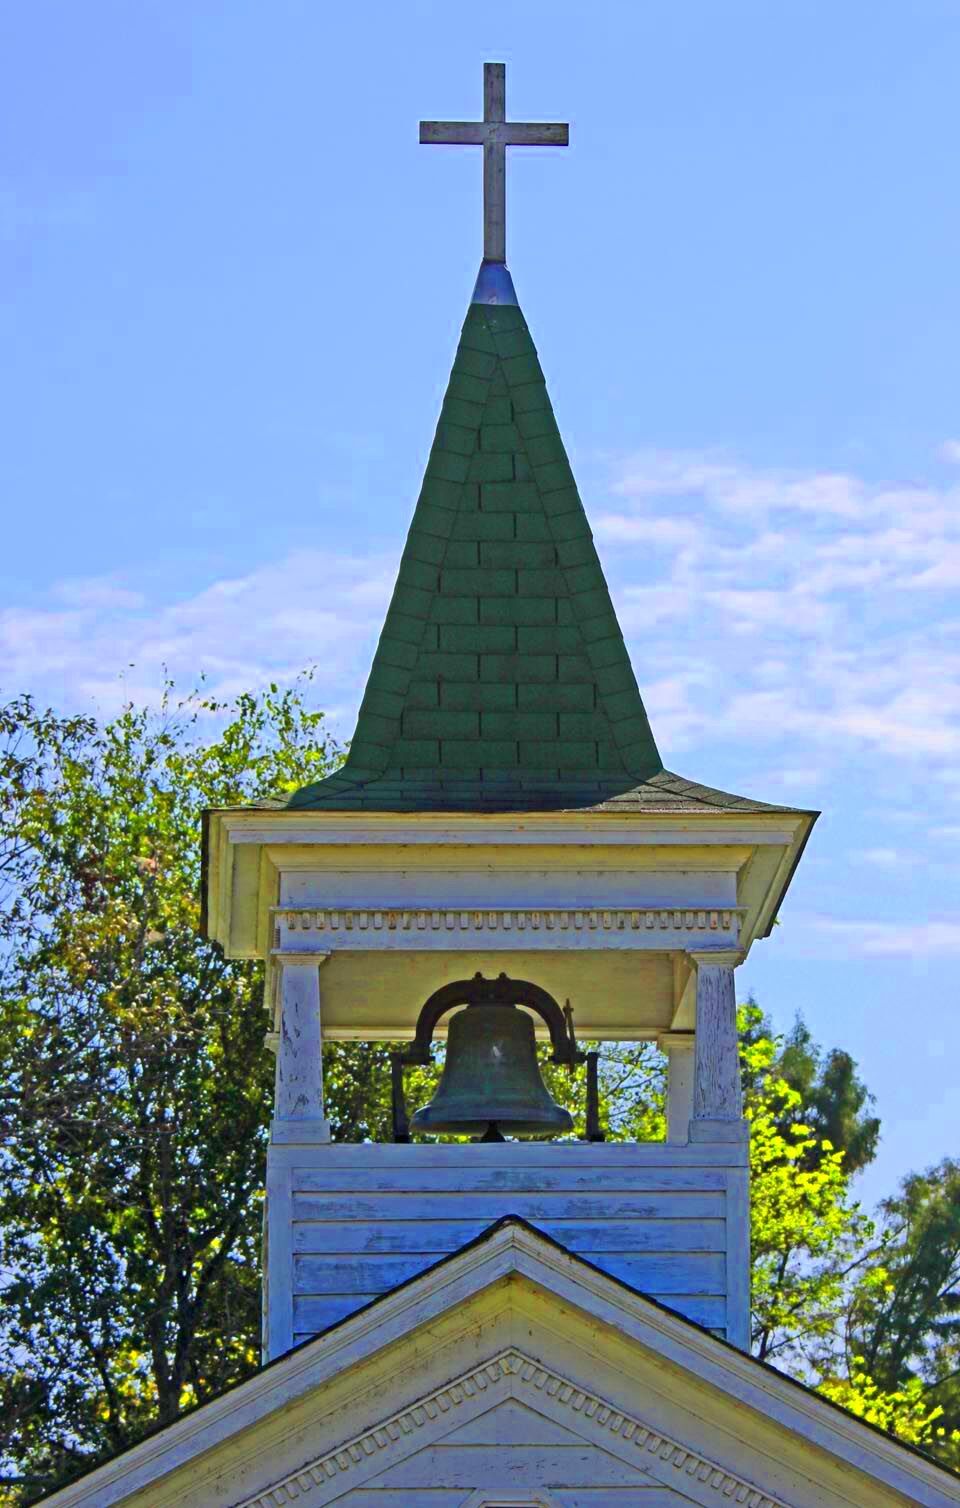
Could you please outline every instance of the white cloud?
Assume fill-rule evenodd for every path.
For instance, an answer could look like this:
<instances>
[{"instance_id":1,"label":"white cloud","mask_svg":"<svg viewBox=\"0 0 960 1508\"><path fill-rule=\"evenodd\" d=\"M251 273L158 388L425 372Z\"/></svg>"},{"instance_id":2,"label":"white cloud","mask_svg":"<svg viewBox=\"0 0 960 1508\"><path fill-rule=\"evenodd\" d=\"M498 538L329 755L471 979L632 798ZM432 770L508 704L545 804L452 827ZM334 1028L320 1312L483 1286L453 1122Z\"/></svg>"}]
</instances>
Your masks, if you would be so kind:
<instances>
[{"instance_id":1,"label":"white cloud","mask_svg":"<svg viewBox=\"0 0 960 1508\"><path fill-rule=\"evenodd\" d=\"M636 498L653 497L702 496L729 513L766 514L775 511L795 512L854 518L863 516L866 506L866 491L861 480L841 473L796 473L754 470L730 461L687 453L648 451L636 455L627 465L613 490L619 495Z\"/></svg>"},{"instance_id":2,"label":"white cloud","mask_svg":"<svg viewBox=\"0 0 960 1508\"><path fill-rule=\"evenodd\" d=\"M806 919L800 924L809 926L828 938L834 938L843 945L844 953L857 952L869 955L928 957L932 955L960 955L960 920L947 920L906 922L858 921L818 917ZM795 927L799 919L793 918Z\"/></svg>"},{"instance_id":3,"label":"white cloud","mask_svg":"<svg viewBox=\"0 0 960 1508\"><path fill-rule=\"evenodd\" d=\"M633 517L620 513L606 513L600 515L596 522L596 534L608 539L678 547L696 545L700 536L700 531L694 523L688 520L665 517Z\"/></svg>"},{"instance_id":4,"label":"white cloud","mask_svg":"<svg viewBox=\"0 0 960 1508\"><path fill-rule=\"evenodd\" d=\"M938 450L938 454L941 459L952 464L960 464L960 440L952 439L947 439L940 446Z\"/></svg>"},{"instance_id":5,"label":"white cloud","mask_svg":"<svg viewBox=\"0 0 960 1508\"><path fill-rule=\"evenodd\" d=\"M345 701L352 710L370 662L397 565L386 558L333 556L319 551L300 551L240 577L222 580L181 601L150 607L139 593L111 580L70 581L57 586L51 595L72 605L69 610L8 609L0 614L0 682L7 693L42 685L56 701L76 704L92 698L104 712L112 712L129 699L149 699L157 694L166 670L183 685L204 674L212 688L224 694L261 685L270 678L288 678L310 664L317 664L326 701Z\"/></svg>"},{"instance_id":6,"label":"white cloud","mask_svg":"<svg viewBox=\"0 0 960 1508\"><path fill-rule=\"evenodd\" d=\"M674 585L643 587L627 587L617 595L619 616L622 630L634 629L641 634L659 622L672 619L682 619L690 613L692 602L691 592L685 585L678 583Z\"/></svg>"},{"instance_id":7,"label":"white cloud","mask_svg":"<svg viewBox=\"0 0 960 1508\"><path fill-rule=\"evenodd\" d=\"M705 601L719 612L734 632L780 627L794 634L818 633L827 628L833 619L830 607L818 602L804 590L796 589L786 592L767 589L739 590L726 588L718 591L709 591L704 594Z\"/></svg>"},{"instance_id":8,"label":"white cloud","mask_svg":"<svg viewBox=\"0 0 960 1508\"><path fill-rule=\"evenodd\" d=\"M960 621L943 617L944 601L960 581L960 487L878 482L843 473L790 473L745 467L724 457L646 451L624 462L612 482L619 508L598 518L597 534L616 546L605 553L621 618L643 684L645 663L709 667L710 719L674 706L674 721L690 730L709 722L712 738L729 736L785 748L791 760L814 745L856 758L857 750L928 763L932 775L960 753ZM660 546L653 561L646 547L654 538Z\"/></svg>"},{"instance_id":9,"label":"white cloud","mask_svg":"<svg viewBox=\"0 0 960 1508\"><path fill-rule=\"evenodd\" d=\"M905 862L910 862L910 858L906 859L894 848L877 847L854 852L851 856L855 862L886 868L894 867Z\"/></svg>"},{"instance_id":10,"label":"white cloud","mask_svg":"<svg viewBox=\"0 0 960 1508\"><path fill-rule=\"evenodd\" d=\"M146 600L142 593L120 585L116 580L108 577L69 580L56 584L52 595L69 606L82 609L120 609L135 610L146 606Z\"/></svg>"},{"instance_id":11,"label":"white cloud","mask_svg":"<svg viewBox=\"0 0 960 1508\"><path fill-rule=\"evenodd\" d=\"M760 795L762 799L785 804L798 803L802 806L807 806L816 801L818 788L822 786L827 777L825 769L812 766L763 767L751 779L751 792Z\"/></svg>"}]
</instances>

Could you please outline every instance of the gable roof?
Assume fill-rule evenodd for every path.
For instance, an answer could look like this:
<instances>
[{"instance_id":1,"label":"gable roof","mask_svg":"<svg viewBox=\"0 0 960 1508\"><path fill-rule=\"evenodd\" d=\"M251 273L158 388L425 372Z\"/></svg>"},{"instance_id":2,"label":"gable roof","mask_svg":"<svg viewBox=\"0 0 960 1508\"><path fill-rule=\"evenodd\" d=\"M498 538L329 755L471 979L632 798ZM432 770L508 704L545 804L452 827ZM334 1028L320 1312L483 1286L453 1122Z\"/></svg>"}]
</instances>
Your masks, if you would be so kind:
<instances>
[{"instance_id":1,"label":"gable roof","mask_svg":"<svg viewBox=\"0 0 960 1508\"><path fill-rule=\"evenodd\" d=\"M801 1439L805 1447L851 1467L891 1495L931 1508L960 1504L960 1479L923 1452L908 1446L574 1254L519 1217L507 1215L463 1247L265 1366L262 1370L41 1501L49 1508L118 1508L146 1491L158 1491L169 1475L272 1415L289 1411L300 1400L393 1345L415 1329L431 1325L516 1274L586 1316L591 1323L606 1324L668 1365L679 1366L741 1407ZM661 1429L655 1440L659 1458L687 1471L694 1460L710 1467L726 1496L750 1485L743 1478L668 1438ZM368 1446L351 1440L338 1442L327 1465L359 1459ZM277 1480L242 1501L246 1504L283 1501L284 1482ZM324 1456L298 1470L303 1479L317 1465L319 1482L326 1472ZM779 1508L779 1497L756 1491L748 1500ZM386 1420L368 1431L372 1439L390 1423ZM484 1366L501 1365L498 1357L485 1359ZM542 1357L530 1365L543 1371ZM600 1408L602 1423L612 1410Z\"/></svg>"},{"instance_id":2,"label":"gable roof","mask_svg":"<svg viewBox=\"0 0 960 1508\"><path fill-rule=\"evenodd\" d=\"M490 303L474 301L469 307L392 599L372 666L347 762L341 771L294 794L288 805L303 810L546 810L596 804L629 791L658 773L662 766L549 398L534 344L505 269L499 269ZM482 276L474 299L491 297L491 280Z\"/></svg>"}]
</instances>

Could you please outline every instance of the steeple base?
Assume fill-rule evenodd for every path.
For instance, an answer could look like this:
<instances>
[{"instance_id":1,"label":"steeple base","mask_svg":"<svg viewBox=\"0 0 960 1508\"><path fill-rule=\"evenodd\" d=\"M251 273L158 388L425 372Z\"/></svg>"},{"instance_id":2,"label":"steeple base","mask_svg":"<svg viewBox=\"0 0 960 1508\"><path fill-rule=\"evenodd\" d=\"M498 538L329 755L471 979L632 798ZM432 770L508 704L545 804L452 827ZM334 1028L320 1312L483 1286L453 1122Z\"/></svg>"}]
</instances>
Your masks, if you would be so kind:
<instances>
[{"instance_id":1,"label":"steeple base","mask_svg":"<svg viewBox=\"0 0 960 1508\"><path fill-rule=\"evenodd\" d=\"M474 304L506 306L518 306L518 301L511 276L504 262L484 260L481 264L471 301Z\"/></svg>"}]
</instances>

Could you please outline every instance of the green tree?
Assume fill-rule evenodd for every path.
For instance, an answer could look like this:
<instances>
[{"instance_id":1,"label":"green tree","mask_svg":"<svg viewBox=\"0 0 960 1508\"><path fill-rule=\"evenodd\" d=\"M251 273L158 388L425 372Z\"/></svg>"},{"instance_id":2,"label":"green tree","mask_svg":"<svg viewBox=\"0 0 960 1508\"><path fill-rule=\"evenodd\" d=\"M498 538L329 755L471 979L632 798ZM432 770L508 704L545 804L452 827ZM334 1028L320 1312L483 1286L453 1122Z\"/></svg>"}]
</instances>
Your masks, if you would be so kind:
<instances>
[{"instance_id":1,"label":"green tree","mask_svg":"<svg viewBox=\"0 0 960 1508\"><path fill-rule=\"evenodd\" d=\"M899 1192L881 1205L881 1256L886 1281L857 1294L849 1309L844 1334L844 1352L883 1390L909 1393L923 1410L938 1410L934 1443L939 1455L956 1469L960 1468L960 1162L946 1158L939 1166L906 1177Z\"/></svg>"},{"instance_id":2,"label":"green tree","mask_svg":"<svg viewBox=\"0 0 960 1508\"><path fill-rule=\"evenodd\" d=\"M4 794L0 809L0 853L5 941L0 978L0 1050L6 1071L0 1098L0 1267L4 1292L0 1336L0 1451L18 1474L53 1486L252 1371L257 1365L259 1217L273 1066L262 1045L265 1026L260 968L231 962L198 935L200 809L275 796L331 768L340 758L317 713L306 710L302 686L220 704L198 695L177 703L169 691L158 714L129 708L106 726L39 713L28 697L7 705L0 719Z\"/></svg>"},{"instance_id":3,"label":"green tree","mask_svg":"<svg viewBox=\"0 0 960 1508\"><path fill-rule=\"evenodd\" d=\"M883 1203L879 1226L865 1215L851 1194L850 1179L875 1149L880 1123L868 1113L872 1101L847 1053L823 1053L800 1022L785 1039L776 1039L753 1001L740 1011L741 1049L747 1113L751 1123L753 1349L762 1359L770 1360L866 1420L938 1455L946 1466L960 1465L958 1341L960 1330L960 1168L955 1162L906 1180L900 1196ZM825 1130L831 1130L843 1143L838 1148Z\"/></svg>"},{"instance_id":4,"label":"green tree","mask_svg":"<svg viewBox=\"0 0 960 1508\"><path fill-rule=\"evenodd\" d=\"M751 1125L751 1172L753 1349L760 1358L803 1371L814 1352L833 1334L848 1293L849 1279L867 1259L875 1229L850 1195L851 1172L844 1152L806 1120L804 1099L783 1071L784 1062L796 1072L797 1064L790 1042L774 1038L754 1003L740 1008L741 1056L746 1115ZM809 1090L819 1089L820 1118L838 1120L822 1085L806 1067L801 1079ZM823 1057L808 1037L803 1044L814 1070Z\"/></svg>"},{"instance_id":5,"label":"green tree","mask_svg":"<svg viewBox=\"0 0 960 1508\"><path fill-rule=\"evenodd\" d=\"M832 1150L843 1153L843 1168L848 1175L856 1174L876 1156L881 1120L872 1114L873 1098L859 1076L856 1063L848 1053L838 1047L825 1052L816 1041L799 1015L788 1032L777 1038L773 1056L763 1049L758 1055L742 1054L744 1089L746 1096L776 1078L796 1093L782 1098L776 1126L786 1138L795 1124L804 1124L813 1140L806 1156L816 1163L823 1140L830 1141ZM741 1014L741 1040L746 1048L774 1040L774 1030L769 1019L750 999Z\"/></svg>"}]
</instances>

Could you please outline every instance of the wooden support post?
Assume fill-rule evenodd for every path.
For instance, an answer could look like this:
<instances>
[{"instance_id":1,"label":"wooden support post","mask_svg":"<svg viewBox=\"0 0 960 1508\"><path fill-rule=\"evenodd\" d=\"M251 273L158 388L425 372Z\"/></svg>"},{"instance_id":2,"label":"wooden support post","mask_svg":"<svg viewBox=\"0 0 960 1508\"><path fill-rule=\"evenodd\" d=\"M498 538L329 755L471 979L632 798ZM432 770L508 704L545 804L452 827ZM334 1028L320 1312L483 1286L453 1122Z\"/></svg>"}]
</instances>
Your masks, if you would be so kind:
<instances>
[{"instance_id":1,"label":"wooden support post","mask_svg":"<svg viewBox=\"0 0 960 1508\"><path fill-rule=\"evenodd\" d=\"M394 1052L390 1054L391 1066L392 1114L393 1142L400 1144L408 1144L411 1140L403 1077L403 1052Z\"/></svg>"},{"instance_id":2,"label":"wooden support post","mask_svg":"<svg viewBox=\"0 0 960 1508\"><path fill-rule=\"evenodd\" d=\"M606 1138L600 1122L599 1102L598 1051L586 1052L586 1141L591 1142L603 1142Z\"/></svg>"},{"instance_id":3,"label":"wooden support post","mask_svg":"<svg viewBox=\"0 0 960 1508\"><path fill-rule=\"evenodd\" d=\"M667 1141L671 1143L686 1143L689 1139L689 1127L693 1112L693 1099L695 1040L693 1032L669 1032L662 1035L658 1040L659 1047L666 1055L668 1060L666 1113L667 1117Z\"/></svg>"},{"instance_id":4,"label":"wooden support post","mask_svg":"<svg viewBox=\"0 0 960 1508\"><path fill-rule=\"evenodd\" d=\"M321 1142L330 1140L330 1126L324 1115L322 1075L322 1043L319 969L330 955L317 953L284 955L276 961L281 971L279 1025L274 1116L270 1139L275 1142Z\"/></svg>"},{"instance_id":5,"label":"wooden support post","mask_svg":"<svg viewBox=\"0 0 960 1508\"><path fill-rule=\"evenodd\" d=\"M736 1020L735 967L742 960L739 951L690 953L697 970L696 1017L693 1110L689 1136L691 1141L737 1141L747 1139L747 1126L743 1119Z\"/></svg>"}]
</instances>

